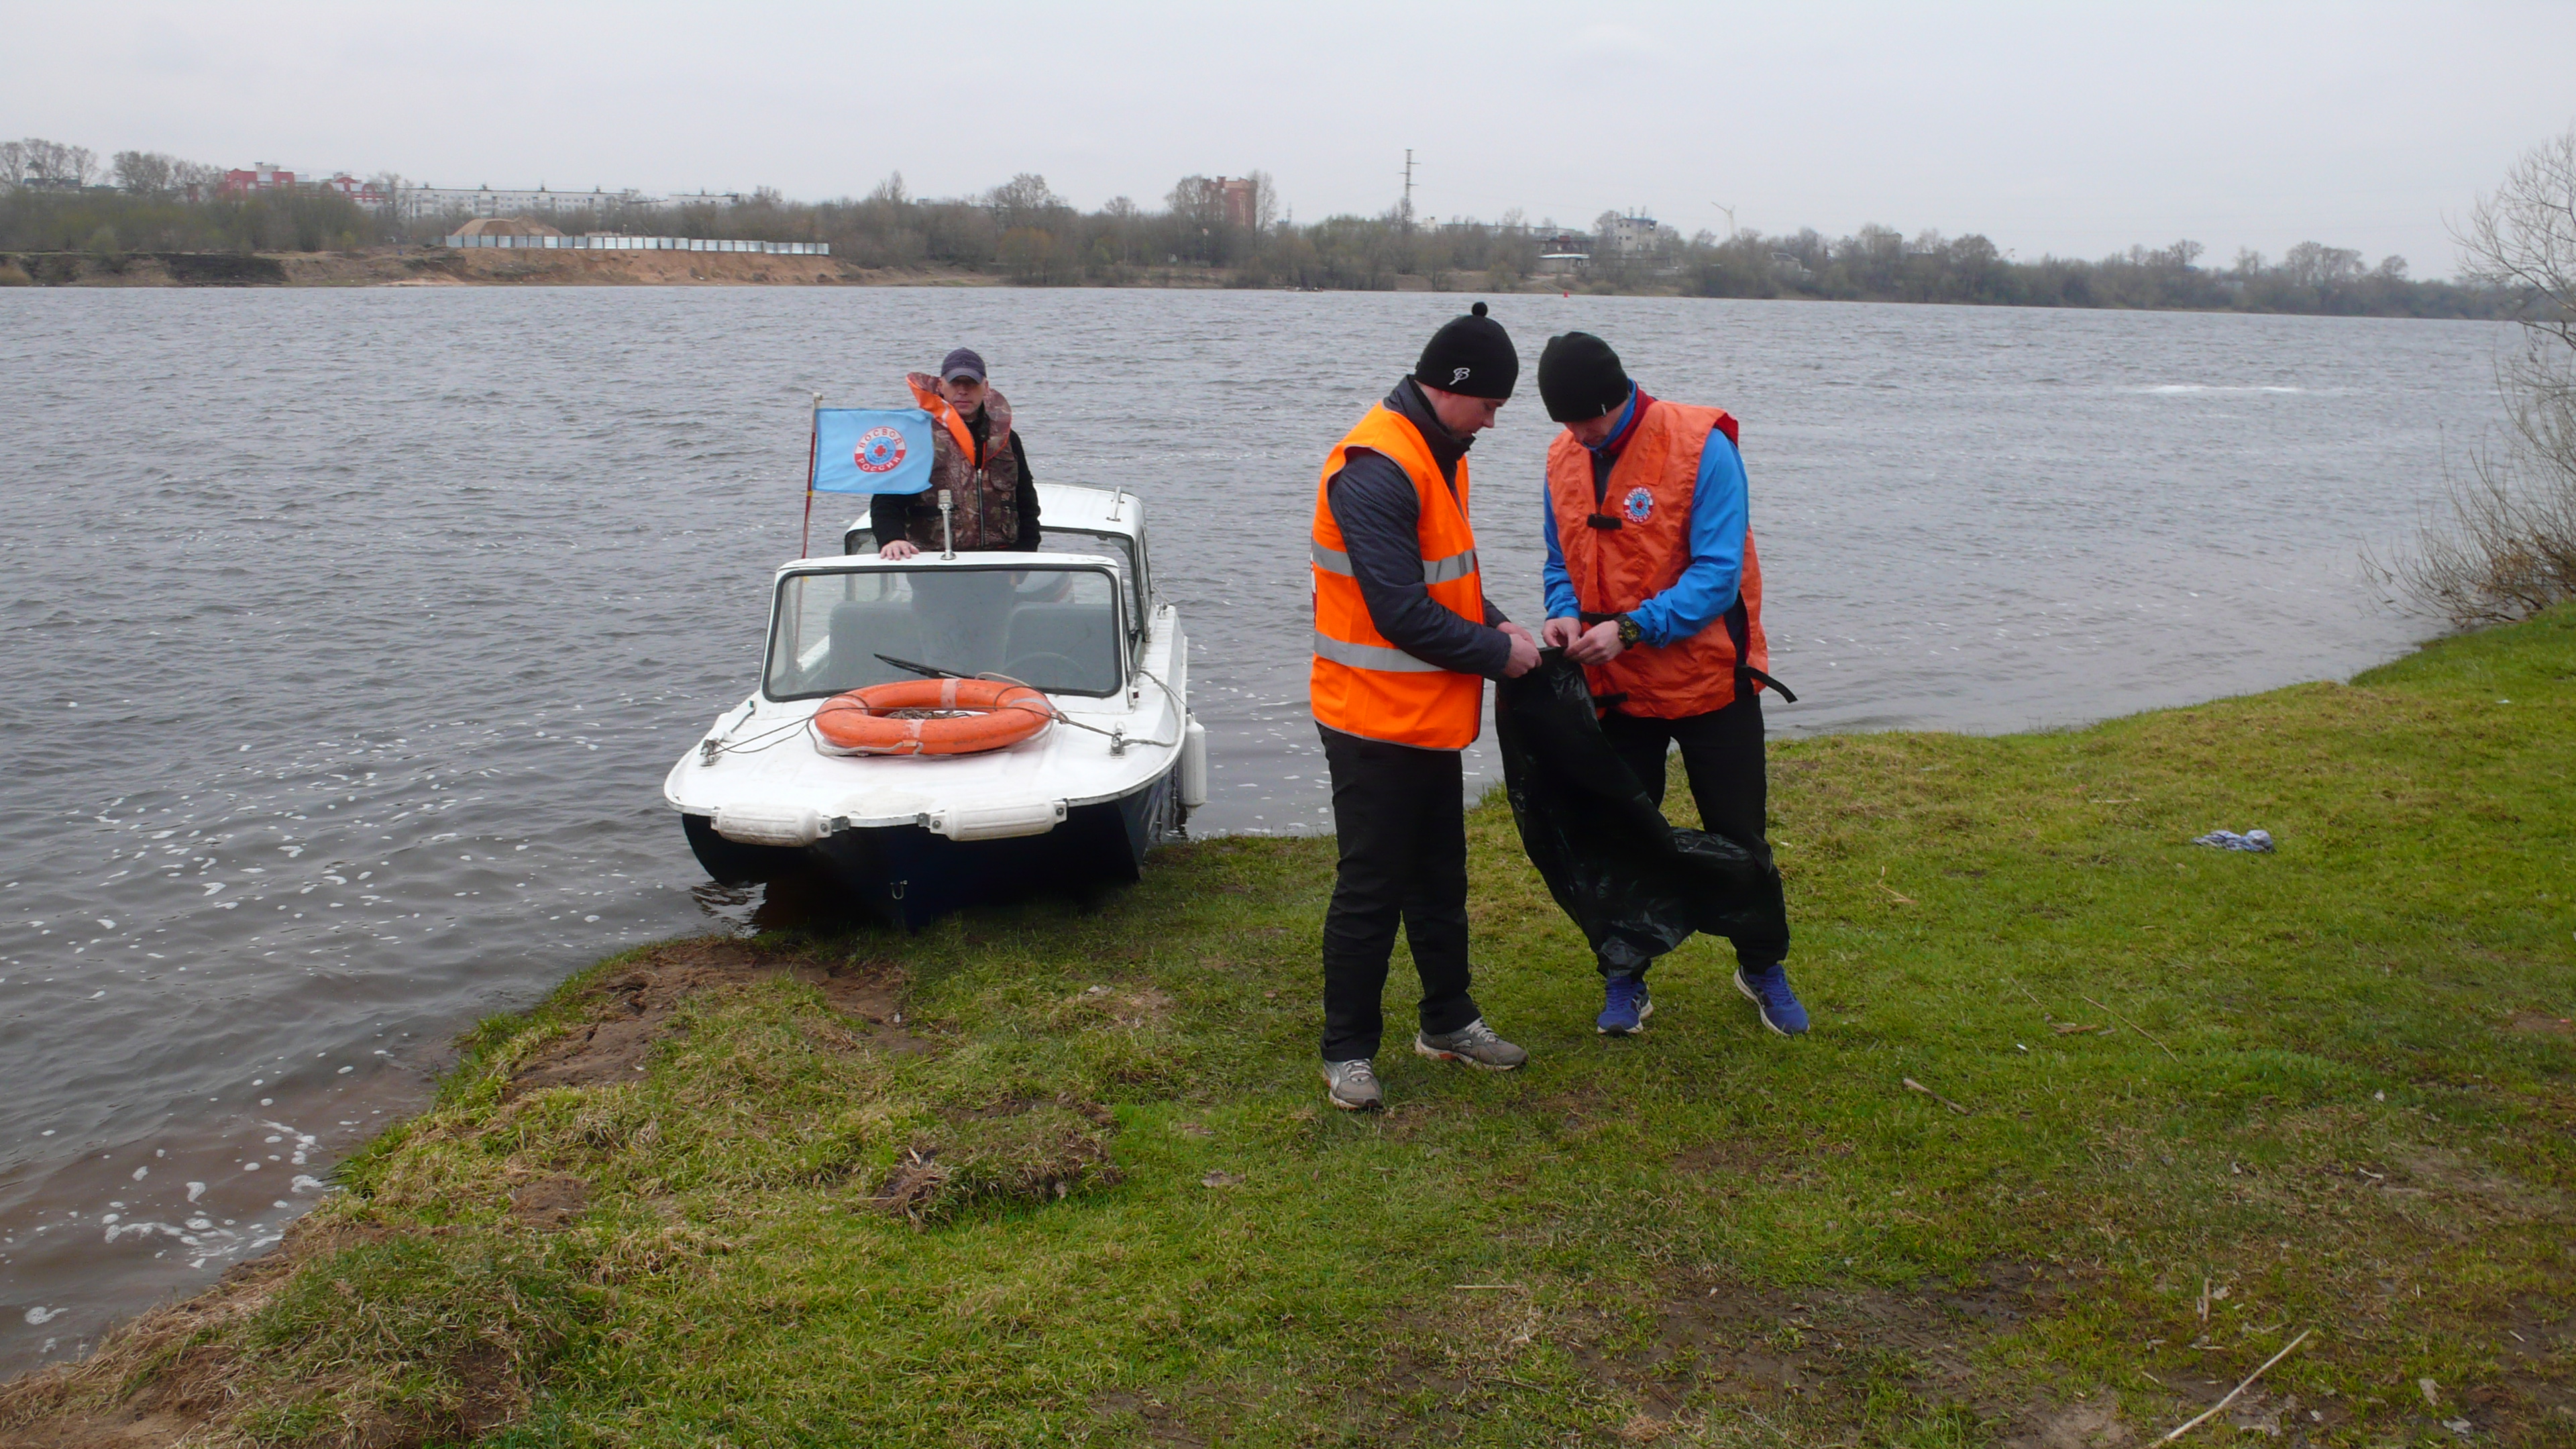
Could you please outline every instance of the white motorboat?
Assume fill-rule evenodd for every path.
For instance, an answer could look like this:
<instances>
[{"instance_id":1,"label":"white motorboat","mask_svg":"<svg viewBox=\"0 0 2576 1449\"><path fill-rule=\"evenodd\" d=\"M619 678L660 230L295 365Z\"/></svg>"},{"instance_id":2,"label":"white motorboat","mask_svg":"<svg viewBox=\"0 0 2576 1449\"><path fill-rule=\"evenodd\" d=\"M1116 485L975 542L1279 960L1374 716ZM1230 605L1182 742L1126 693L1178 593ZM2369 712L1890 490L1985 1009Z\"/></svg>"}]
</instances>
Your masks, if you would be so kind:
<instances>
[{"instance_id":1,"label":"white motorboat","mask_svg":"<svg viewBox=\"0 0 2576 1449\"><path fill-rule=\"evenodd\" d=\"M716 880L739 885L817 869L886 921L913 927L960 906L1136 875L1149 847L1177 832L1207 792L1206 733L1187 711L1187 645L1174 608L1154 596L1142 501L1130 492L1040 484L1040 552L923 553L899 562L880 559L864 519L845 533L843 555L799 558L776 571L762 683L670 770L664 787L699 861ZM1044 692L1055 718L1030 739L979 754L897 756L835 754L814 731L816 709L844 691L930 676L1008 678Z\"/></svg>"}]
</instances>

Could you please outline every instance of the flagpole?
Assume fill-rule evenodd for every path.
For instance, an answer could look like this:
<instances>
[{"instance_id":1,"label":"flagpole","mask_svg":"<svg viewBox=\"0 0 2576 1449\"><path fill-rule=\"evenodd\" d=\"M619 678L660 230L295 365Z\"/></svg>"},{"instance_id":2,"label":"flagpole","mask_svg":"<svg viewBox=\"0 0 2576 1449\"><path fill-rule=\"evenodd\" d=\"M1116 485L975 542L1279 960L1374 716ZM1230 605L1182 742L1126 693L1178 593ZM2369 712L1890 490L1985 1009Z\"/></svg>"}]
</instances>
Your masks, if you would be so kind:
<instances>
[{"instance_id":1,"label":"flagpole","mask_svg":"<svg viewBox=\"0 0 2576 1449\"><path fill-rule=\"evenodd\" d=\"M800 539L799 558L807 556L810 540L810 524L814 492L815 472L819 454L819 412L823 394L814 391L811 395L812 409L810 417L808 484L805 496L804 523Z\"/></svg>"}]
</instances>

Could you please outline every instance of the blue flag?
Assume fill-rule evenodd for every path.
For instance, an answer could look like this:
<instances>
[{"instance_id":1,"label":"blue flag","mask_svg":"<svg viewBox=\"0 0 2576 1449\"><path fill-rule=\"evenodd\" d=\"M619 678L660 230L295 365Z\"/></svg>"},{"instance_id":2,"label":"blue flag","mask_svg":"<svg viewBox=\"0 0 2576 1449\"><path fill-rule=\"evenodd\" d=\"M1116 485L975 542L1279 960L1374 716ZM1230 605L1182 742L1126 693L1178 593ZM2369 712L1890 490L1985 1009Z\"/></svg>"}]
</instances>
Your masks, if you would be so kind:
<instances>
[{"instance_id":1,"label":"blue flag","mask_svg":"<svg viewBox=\"0 0 2576 1449\"><path fill-rule=\"evenodd\" d=\"M931 481L933 456L932 419L921 409L816 409L815 410L816 439L811 490L852 494L909 494L924 491Z\"/></svg>"}]
</instances>

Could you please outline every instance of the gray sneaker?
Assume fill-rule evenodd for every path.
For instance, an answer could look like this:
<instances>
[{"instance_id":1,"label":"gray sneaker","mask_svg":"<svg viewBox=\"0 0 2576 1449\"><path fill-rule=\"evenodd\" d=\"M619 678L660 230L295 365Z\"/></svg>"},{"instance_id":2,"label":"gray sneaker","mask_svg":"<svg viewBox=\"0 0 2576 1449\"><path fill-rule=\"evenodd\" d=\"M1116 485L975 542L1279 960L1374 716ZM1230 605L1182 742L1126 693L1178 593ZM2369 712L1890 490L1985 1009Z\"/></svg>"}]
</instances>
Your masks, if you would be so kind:
<instances>
[{"instance_id":1,"label":"gray sneaker","mask_svg":"<svg viewBox=\"0 0 2576 1449\"><path fill-rule=\"evenodd\" d=\"M1414 1045L1417 1054L1438 1060L1461 1062L1491 1070L1509 1070L1522 1066L1529 1059L1526 1050L1502 1040L1479 1018L1454 1031L1435 1036L1418 1033Z\"/></svg>"},{"instance_id":2,"label":"gray sneaker","mask_svg":"<svg viewBox=\"0 0 2576 1449\"><path fill-rule=\"evenodd\" d=\"M1375 1111L1383 1106L1383 1093L1368 1058L1323 1063L1322 1074L1327 1084L1329 1101L1337 1108L1354 1111Z\"/></svg>"}]
</instances>

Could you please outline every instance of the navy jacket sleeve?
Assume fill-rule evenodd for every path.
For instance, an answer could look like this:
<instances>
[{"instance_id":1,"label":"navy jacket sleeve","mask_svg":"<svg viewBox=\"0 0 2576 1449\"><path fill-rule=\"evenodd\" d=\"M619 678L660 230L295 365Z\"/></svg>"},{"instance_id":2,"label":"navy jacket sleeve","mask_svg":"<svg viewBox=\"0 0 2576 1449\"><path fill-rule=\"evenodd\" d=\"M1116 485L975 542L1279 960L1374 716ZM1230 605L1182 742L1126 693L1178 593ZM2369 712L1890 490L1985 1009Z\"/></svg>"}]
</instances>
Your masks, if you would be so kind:
<instances>
[{"instance_id":1,"label":"navy jacket sleeve","mask_svg":"<svg viewBox=\"0 0 2576 1449\"><path fill-rule=\"evenodd\" d=\"M1432 600L1422 578L1417 497L1412 483L1397 463L1374 452L1354 450L1328 486L1328 501L1373 625L1394 645L1424 661L1452 671L1500 678L1509 661L1510 639L1490 625L1501 620L1500 612L1487 600L1485 625L1464 618Z\"/></svg>"},{"instance_id":2,"label":"navy jacket sleeve","mask_svg":"<svg viewBox=\"0 0 2576 1449\"><path fill-rule=\"evenodd\" d=\"M872 494L870 510L870 526L880 551L886 543L907 538L913 495L901 494Z\"/></svg>"}]
</instances>

